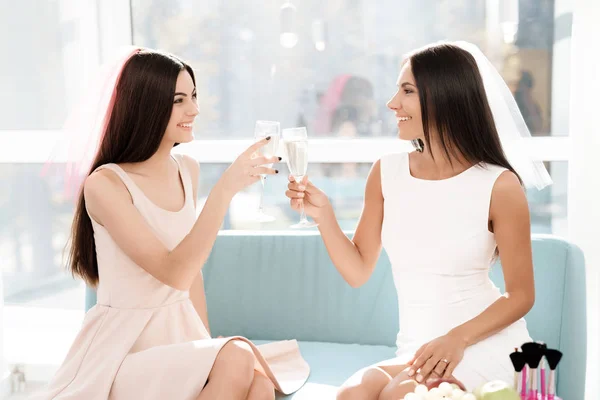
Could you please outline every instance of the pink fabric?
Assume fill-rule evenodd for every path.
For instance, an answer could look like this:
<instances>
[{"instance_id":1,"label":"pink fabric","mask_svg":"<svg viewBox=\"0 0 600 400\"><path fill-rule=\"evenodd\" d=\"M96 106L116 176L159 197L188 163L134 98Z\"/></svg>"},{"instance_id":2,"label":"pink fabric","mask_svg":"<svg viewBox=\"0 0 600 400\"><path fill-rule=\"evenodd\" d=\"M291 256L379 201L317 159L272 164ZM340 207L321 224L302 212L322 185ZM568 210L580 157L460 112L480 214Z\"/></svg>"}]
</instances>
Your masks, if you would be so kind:
<instances>
[{"instance_id":1,"label":"pink fabric","mask_svg":"<svg viewBox=\"0 0 600 400\"><path fill-rule=\"evenodd\" d=\"M116 87L123 69L128 60L142 48L127 46L122 48L108 61L102 65L90 80L89 85L82 91L82 95L68 115L61 131L62 135L61 139L54 148L50 158L44 166L42 174L46 174L51 166L60 162L56 160L62 153L66 158L66 166L61 173L64 177L66 196L70 198L78 194L82 182L88 174L92 163L98 151L99 146L104 136L113 109L116 96Z\"/></svg>"},{"instance_id":2,"label":"pink fabric","mask_svg":"<svg viewBox=\"0 0 600 400\"><path fill-rule=\"evenodd\" d=\"M244 337L212 339L195 309L187 291L180 291L163 284L127 257L104 228L92 219L100 278L97 293L97 305L88 311L82 327L62 365L47 387L31 399L80 400L130 400L134 399L155 400L174 399L195 400L203 388L217 356L224 345L231 340L240 340L249 343L256 357L255 368L270 378L278 391L288 394L298 390L307 380L310 370L302 356L295 340L282 341L256 346ZM112 171L119 176L129 190L135 206L156 235L169 250L175 248L191 230L196 220L191 176L180 158L176 157L179 166L186 199L183 208L176 212L165 210L152 203L128 175L118 165L110 164L101 167Z\"/></svg>"}]
</instances>

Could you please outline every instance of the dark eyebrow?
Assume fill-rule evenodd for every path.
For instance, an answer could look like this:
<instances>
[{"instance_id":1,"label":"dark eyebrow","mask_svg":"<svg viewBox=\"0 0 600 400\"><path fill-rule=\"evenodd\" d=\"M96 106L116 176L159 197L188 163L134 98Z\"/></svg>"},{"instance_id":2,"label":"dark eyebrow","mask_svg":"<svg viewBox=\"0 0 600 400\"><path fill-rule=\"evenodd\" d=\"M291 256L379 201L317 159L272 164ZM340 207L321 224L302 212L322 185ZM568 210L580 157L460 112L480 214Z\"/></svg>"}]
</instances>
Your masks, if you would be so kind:
<instances>
[{"instance_id":1,"label":"dark eyebrow","mask_svg":"<svg viewBox=\"0 0 600 400\"><path fill-rule=\"evenodd\" d=\"M410 85L411 86L415 87L416 86L408 82L404 82L399 86L403 88Z\"/></svg>"},{"instance_id":2,"label":"dark eyebrow","mask_svg":"<svg viewBox=\"0 0 600 400\"><path fill-rule=\"evenodd\" d=\"M175 96L180 95L186 97L187 97L187 94L182 92L177 92L173 95ZM192 90L192 96L195 92L196 94L196 89L194 88L193 92Z\"/></svg>"}]
</instances>

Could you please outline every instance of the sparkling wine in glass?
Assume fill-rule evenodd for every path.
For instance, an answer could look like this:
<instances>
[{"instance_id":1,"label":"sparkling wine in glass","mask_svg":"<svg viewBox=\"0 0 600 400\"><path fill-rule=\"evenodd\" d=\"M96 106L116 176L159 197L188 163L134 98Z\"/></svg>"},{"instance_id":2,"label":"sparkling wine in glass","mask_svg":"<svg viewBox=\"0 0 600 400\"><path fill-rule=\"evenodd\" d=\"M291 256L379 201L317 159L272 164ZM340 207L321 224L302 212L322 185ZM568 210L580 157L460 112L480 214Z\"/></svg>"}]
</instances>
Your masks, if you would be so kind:
<instances>
[{"instance_id":1,"label":"sparkling wine in glass","mask_svg":"<svg viewBox=\"0 0 600 400\"><path fill-rule=\"evenodd\" d=\"M276 121L264 121L260 120L256 122L254 137L255 141L259 141L269 136L272 138L267 143L258 150L259 155L266 157L274 157L278 149L280 134L280 123ZM270 222L276 219L272 216L265 213L263 204L264 200L264 187L266 179L266 175L261 173L261 191L259 207L256 219L260 222ZM264 165L270 169L273 164L272 163Z\"/></svg>"},{"instance_id":2,"label":"sparkling wine in glass","mask_svg":"<svg viewBox=\"0 0 600 400\"><path fill-rule=\"evenodd\" d=\"M283 130L283 140L286 157L286 160L290 173L294 178L297 183L300 183L306 175L308 164L308 142L307 131L305 127L300 127L298 128L289 128ZM305 228L318 226L318 224L308 221L304 208L304 203L302 203L301 217L300 222L291 226L293 228Z\"/></svg>"}]
</instances>

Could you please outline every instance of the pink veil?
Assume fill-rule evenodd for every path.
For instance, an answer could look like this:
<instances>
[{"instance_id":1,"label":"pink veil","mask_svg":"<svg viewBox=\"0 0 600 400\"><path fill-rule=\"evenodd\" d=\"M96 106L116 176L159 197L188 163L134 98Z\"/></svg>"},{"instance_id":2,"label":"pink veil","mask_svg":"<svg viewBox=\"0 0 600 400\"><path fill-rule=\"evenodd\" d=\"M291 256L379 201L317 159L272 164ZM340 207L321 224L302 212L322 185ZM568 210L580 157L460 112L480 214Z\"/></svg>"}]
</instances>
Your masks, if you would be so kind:
<instances>
[{"instance_id":1,"label":"pink veil","mask_svg":"<svg viewBox=\"0 0 600 400\"><path fill-rule=\"evenodd\" d=\"M138 47L127 46L121 48L103 64L99 68L92 76L87 87L82 90L82 96L70 111L61 130L61 134L42 170L42 175L46 175L51 166L57 166L64 161L64 169L60 166L58 174L63 176L65 194L69 199L78 195L82 183L88 174L103 138L112 112L116 95L116 87L123 69L129 59L142 49Z\"/></svg>"}]
</instances>

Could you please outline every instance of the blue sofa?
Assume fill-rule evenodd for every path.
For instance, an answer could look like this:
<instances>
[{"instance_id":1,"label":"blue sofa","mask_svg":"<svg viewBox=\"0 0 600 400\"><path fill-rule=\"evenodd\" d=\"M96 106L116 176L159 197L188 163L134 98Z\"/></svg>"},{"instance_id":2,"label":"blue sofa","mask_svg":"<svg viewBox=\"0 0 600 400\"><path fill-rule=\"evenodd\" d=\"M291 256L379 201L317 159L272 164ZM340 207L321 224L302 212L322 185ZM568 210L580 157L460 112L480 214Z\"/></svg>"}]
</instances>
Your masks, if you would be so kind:
<instances>
[{"instance_id":1,"label":"blue sofa","mask_svg":"<svg viewBox=\"0 0 600 400\"><path fill-rule=\"evenodd\" d=\"M302 353L311 367L311 375L307 384L297 393L283 398L296 400L333 398L338 386L356 370L381 360L393 357L398 321L397 299L387 256L383 253L372 277L362 288L354 289L346 284L331 263L318 232L251 232L229 231L220 233L204 271L210 325L213 335L241 335L258 342L296 338L299 342ZM576 400L584 398L586 354L586 306L584 257L576 246L558 238L546 235L533 235L533 246L536 286L536 304L526 317L532 337L562 351L564 355L558 370L558 393L563 399ZM503 289L501 265L494 265L491 271L492 280ZM95 304L95 293L88 289L86 308Z\"/></svg>"}]
</instances>

